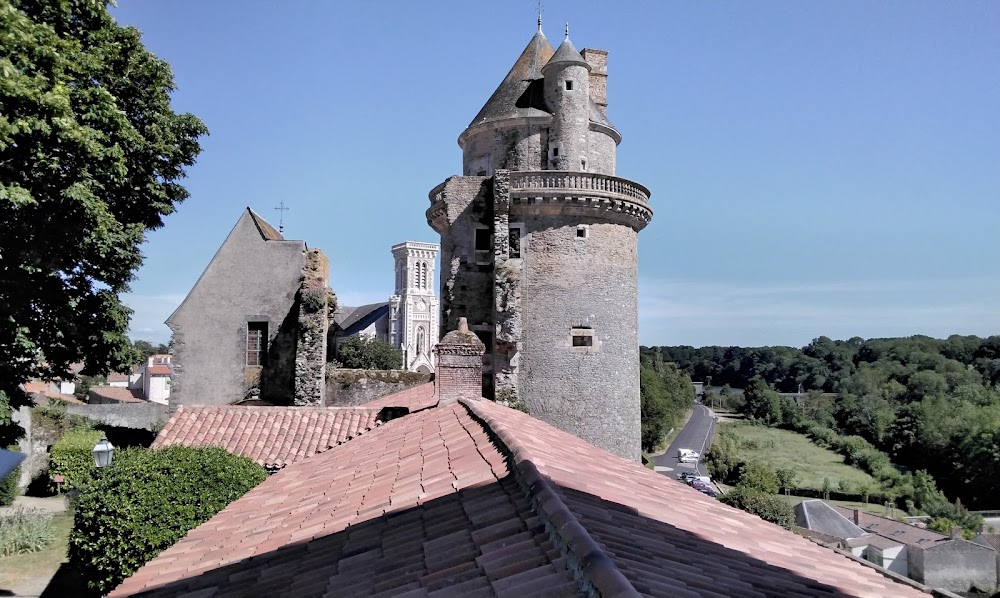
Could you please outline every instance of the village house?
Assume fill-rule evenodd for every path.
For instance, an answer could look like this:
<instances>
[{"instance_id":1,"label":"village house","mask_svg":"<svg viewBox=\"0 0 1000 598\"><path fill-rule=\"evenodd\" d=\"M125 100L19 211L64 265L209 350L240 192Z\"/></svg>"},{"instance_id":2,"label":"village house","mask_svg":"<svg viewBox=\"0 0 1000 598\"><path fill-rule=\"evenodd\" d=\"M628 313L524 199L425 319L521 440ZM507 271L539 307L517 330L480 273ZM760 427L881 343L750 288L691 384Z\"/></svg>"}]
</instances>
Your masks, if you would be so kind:
<instances>
[{"instance_id":1,"label":"village house","mask_svg":"<svg viewBox=\"0 0 1000 598\"><path fill-rule=\"evenodd\" d=\"M796 506L796 524L818 540L838 544L854 554L890 571L907 577L930 587L956 592L968 592L971 588L986 589L994 587L997 582L997 553L993 548L962 539L960 528L949 536L894 520L869 514L861 511L831 506L821 500L807 500Z\"/></svg>"}]
</instances>

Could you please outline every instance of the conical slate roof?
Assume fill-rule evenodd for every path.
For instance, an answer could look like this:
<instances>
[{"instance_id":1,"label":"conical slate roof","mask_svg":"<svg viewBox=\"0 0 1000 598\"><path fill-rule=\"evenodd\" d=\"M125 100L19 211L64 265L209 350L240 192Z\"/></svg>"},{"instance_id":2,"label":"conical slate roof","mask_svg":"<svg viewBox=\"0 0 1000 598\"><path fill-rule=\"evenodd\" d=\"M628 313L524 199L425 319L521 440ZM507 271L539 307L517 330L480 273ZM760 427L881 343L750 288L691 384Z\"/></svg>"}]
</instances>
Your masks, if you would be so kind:
<instances>
[{"instance_id":1,"label":"conical slate roof","mask_svg":"<svg viewBox=\"0 0 1000 598\"><path fill-rule=\"evenodd\" d=\"M532 38L507 75L484 106L472 121L469 127L487 122L512 118L532 116L542 116L550 114L545 110L541 69L554 54L554 49L542 32L538 31Z\"/></svg>"},{"instance_id":2,"label":"conical slate roof","mask_svg":"<svg viewBox=\"0 0 1000 598\"><path fill-rule=\"evenodd\" d=\"M591 67L582 56L572 43L568 36L567 36L545 66L553 65L557 63L574 63L585 67L590 71Z\"/></svg>"}]
</instances>

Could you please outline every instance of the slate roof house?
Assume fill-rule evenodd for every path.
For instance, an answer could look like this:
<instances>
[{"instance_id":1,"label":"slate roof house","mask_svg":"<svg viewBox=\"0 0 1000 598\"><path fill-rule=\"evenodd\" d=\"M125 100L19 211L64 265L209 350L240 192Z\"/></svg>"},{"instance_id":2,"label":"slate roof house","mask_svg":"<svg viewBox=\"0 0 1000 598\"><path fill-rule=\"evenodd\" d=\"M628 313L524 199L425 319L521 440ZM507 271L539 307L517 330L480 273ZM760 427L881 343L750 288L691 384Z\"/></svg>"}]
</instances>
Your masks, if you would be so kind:
<instances>
[{"instance_id":1,"label":"slate roof house","mask_svg":"<svg viewBox=\"0 0 1000 598\"><path fill-rule=\"evenodd\" d=\"M292 462L169 548L122 583L110 596L325 596L615 596L927 596L928 590L899 580L742 511L730 508L680 483L603 450L524 413L481 399L469 399L463 380L478 382L483 345L468 331L476 347L451 333L438 345L439 368L433 406L428 406L423 387L378 400L380 410L395 403L409 413L369 430L350 441Z\"/></svg>"},{"instance_id":2,"label":"slate roof house","mask_svg":"<svg viewBox=\"0 0 1000 598\"><path fill-rule=\"evenodd\" d=\"M796 524L812 533L808 533L819 540L839 544L853 553L893 572L903 575L928 586L955 592L967 592L972 587L986 589L995 586L997 581L996 563L997 553L992 548L962 539L960 535L951 537L894 520L840 507L833 507L820 500L807 500L796 506Z\"/></svg>"}]
</instances>

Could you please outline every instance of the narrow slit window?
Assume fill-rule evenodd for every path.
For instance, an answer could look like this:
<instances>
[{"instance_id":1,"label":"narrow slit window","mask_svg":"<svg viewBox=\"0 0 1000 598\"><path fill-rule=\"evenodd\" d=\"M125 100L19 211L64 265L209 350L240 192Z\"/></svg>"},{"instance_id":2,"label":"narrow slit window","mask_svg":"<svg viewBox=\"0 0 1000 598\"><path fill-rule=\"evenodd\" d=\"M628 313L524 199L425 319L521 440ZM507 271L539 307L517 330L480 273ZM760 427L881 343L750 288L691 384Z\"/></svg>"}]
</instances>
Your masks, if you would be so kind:
<instances>
[{"instance_id":1,"label":"narrow slit window","mask_svg":"<svg viewBox=\"0 0 1000 598\"><path fill-rule=\"evenodd\" d=\"M267 322L249 322L247 325L246 350L246 366L261 366L265 365L267 346Z\"/></svg>"},{"instance_id":2,"label":"narrow slit window","mask_svg":"<svg viewBox=\"0 0 1000 598\"><path fill-rule=\"evenodd\" d=\"M573 90L573 82L572 80L569 80L565 81L565 88L568 92Z\"/></svg>"},{"instance_id":3,"label":"narrow slit window","mask_svg":"<svg viewBox=\"0 0 1000 598\"><path fill-rule=\"evenodd\" d=\"M513 226L509 228L509 257L512 259L517 259L521 258L521 228Z\"/></svg>"},{"instance_id":4,"label":"narrow slit window","mask_svg":"<svg viewBox=\"0 0 1000 598\"><path fill-rule=\"evenodd\" d=\"M552 151L554 157L558 157L559 155L559 149L558 147L554 147Z\"/></svg>"}]
</instances>

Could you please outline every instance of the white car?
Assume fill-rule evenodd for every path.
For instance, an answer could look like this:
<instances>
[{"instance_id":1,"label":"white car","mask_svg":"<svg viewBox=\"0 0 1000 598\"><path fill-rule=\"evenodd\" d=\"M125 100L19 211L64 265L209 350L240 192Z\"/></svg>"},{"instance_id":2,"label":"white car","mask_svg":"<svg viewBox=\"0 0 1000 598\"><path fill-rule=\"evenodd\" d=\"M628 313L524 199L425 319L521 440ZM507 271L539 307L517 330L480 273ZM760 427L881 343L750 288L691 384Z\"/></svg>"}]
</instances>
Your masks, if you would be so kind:
<instances>
[{"instance_id":1,"label":"white car","mask_svg":"<svg viewBox=\"0 0 1000 598\"><path fill-rule=\"evenodd\" d=\"M699 461L699 457L695 455L686 455L679 458L679 463L696 463Z\"/></svg>"},{"instance_id":2,"label":"white car","mask_svg":"<svg viewBox=\"0 0 1000 598\"><path fill-rule=\"evenodd\" d=\"M687 457L692 457L696 459L700 457L699 453L687 448L678 449L678 458L683 459Z\"/></svg>"}]
</instances>

